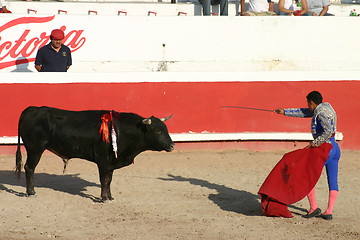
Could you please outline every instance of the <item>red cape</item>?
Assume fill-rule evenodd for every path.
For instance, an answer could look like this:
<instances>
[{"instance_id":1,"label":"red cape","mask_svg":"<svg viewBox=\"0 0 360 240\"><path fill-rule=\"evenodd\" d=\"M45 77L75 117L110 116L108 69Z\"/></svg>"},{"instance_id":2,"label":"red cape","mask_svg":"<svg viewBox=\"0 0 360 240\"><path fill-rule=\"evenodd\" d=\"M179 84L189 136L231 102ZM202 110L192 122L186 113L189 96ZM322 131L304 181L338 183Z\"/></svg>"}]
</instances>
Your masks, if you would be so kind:
<instances>
[{"instance_id":1,"label":"red cape","mask_svg":"<svg viewBox=\"0 0 360 240\"><path fill-rule=\"evenodd\" d=\"M332 145L327 143L325 143L316 148L300 149L285 154L281 160L277 164L270 173L259 190L258 194L260 195L261 199L262 209L265 216L288 217L293 217L287 207L287 205L297 202L304 198L314 187L320 177L324 164L328 158Z\"/></svg>"}]
</instances>

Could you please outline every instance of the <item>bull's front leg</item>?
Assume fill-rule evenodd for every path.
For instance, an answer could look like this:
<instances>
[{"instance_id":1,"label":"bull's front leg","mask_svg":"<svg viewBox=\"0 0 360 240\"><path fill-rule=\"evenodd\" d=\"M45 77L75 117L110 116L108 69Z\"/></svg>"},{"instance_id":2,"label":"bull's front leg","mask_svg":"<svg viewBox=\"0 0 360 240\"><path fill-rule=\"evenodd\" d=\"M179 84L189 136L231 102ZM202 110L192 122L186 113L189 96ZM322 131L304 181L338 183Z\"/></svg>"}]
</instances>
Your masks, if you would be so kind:
<instances>
[{"instance_id":1,"label":"bull's front leg","mask_svg":"<svg viewBox=\"0 0 360 240\"><path fill-rule=\"evenodd\" d=\"M110 185L112 180L113 172L114 171L106 168L104 168L99 166L99 171L101 187L101 197L102 201L114 200L111 195Z\"/></svg>"}]
</instances>

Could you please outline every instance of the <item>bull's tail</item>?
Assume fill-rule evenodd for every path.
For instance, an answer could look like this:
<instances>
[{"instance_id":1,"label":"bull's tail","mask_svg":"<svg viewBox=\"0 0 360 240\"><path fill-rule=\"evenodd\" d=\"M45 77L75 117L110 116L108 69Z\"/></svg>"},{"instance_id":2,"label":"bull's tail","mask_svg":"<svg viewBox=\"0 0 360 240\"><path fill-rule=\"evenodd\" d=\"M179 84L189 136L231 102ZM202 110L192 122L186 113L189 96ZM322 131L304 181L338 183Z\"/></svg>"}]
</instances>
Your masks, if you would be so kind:
<instances>
[{"instance_id":1,"label":"bull's tail","mask_svg":"<svg viewBox=\"0 0 360 240\"><path fill-rule=\"evenodd\" d=\"M20 130L18 130L18 141L16 155L16 167L15 172L18 178L20 178L21 171L22 167L22 157L20 145ZM19 122L19 129L20 127L20 120Z\"/></svg>"}]
</instances>

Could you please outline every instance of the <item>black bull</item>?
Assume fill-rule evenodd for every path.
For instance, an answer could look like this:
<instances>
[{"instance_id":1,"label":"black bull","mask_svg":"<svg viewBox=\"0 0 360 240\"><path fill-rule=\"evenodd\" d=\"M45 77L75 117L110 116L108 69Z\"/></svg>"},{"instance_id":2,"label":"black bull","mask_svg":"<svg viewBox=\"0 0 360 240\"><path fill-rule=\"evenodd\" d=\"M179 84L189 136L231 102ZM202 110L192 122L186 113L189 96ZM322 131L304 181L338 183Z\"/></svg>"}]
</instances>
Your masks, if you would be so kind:
<instances>
[{"instance_id":1,"label":"black bull","mask_svg":"<svg viewBox=\"0 0 360 240\"><path fill-rule=\"evenodd\" d=\"M82 111L70 111L47 107L29 107L22 112L20 117L18 129L18 145L16 155L16 170L19 177L21 170L22 162L20 148L20 136L27 152L27 159L24 167L26 175L26 190L28 195L35 195L34 184L33 178L35 169L40 160L41 156L46 149L54 153L62 158L65 164L70 158L81 158L96 163L98 167L101 185L101 197L103 201L108 200L113 200L111 195L110 186L114 170L120 168L127 166L133 163L135 157L142 152L147 150L160 151L164 150L169 152L174 149L174 144L170 137L166 125L162 122L169 118L161 119L155 117L145 118L133 113L121 113L113 111L98 110ZM115 137L111 135L112 126L115 131ZM103 133L99 132L100 128L105 126ZM114 147L112 143L113 139L117 139ZM114 149L117 145L117 154L115 154Z\"/></svg>"}]
</instances>

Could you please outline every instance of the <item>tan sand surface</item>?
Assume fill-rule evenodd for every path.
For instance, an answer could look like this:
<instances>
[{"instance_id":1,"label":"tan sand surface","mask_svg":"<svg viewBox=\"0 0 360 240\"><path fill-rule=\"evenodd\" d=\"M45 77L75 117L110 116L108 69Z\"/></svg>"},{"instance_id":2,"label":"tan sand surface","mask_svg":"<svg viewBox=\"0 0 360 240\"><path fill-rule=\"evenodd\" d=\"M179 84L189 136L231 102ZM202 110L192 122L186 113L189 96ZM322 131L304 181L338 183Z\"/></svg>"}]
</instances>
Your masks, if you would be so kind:
<instances>
[{"instance_id":1,"label":"tan sand surface","mask_svg":"<svg viewBox=\"0 0 360 240\"><path fill-rule=\"evenodd\" d=\"M158 152L144 152L135 159L135 164L115 171L111 189L115 201L108 203L99 203L100 189L97 168L95 164L79 159L70 160L64 175L62 159L48 152L43 156L36 170L35 181L37 197L25 197L25 174L18 180L13 171L15 164L15 155L4 154L0 155L0 239L27 239L31 240L54 239L119 239L124 240L142 239L146 240L181 239L205 240L252 239L331 239L341 240L360 239L360 152L344 151L341 159L339 180L340 191L332 222L321 219L305 219L300 216L306 212L309 203L305 199L289 207L295 217L290 219L265 217L262 214L257 191L268 174L286 151L205 150L176 150L172 153ZM319 205L325 211L328 194L325 170L316 187Z\"/></svg>"}]
</instances>

